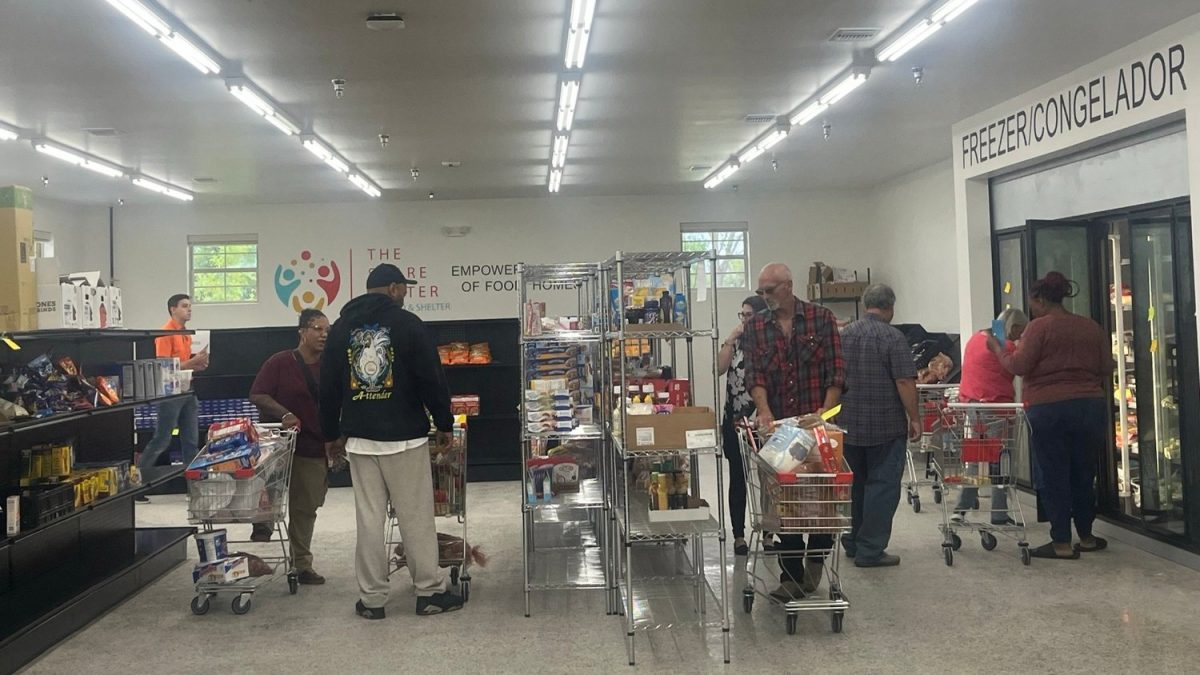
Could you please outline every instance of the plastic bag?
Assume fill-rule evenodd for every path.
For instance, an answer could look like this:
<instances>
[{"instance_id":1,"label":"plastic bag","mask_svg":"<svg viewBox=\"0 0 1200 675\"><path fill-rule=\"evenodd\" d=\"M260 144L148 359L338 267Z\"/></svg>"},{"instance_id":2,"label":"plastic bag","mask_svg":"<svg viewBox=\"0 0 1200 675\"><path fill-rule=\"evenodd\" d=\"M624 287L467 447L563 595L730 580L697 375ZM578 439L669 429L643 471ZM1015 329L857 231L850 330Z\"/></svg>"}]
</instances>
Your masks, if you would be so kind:
<instances>
[{"instance_id":1,"label":"plastic bag","mask_svg":"<svg viewBox=\"0 0 1200 675\"><path fill-rule=\"evenodd\" d=\"M817 446L817 439L812 430L803 428L792 423L784 423L779 426L759 452L759 456L778 473L791 473L796 471L810 456Z\"/></svg>"}]
</instances>

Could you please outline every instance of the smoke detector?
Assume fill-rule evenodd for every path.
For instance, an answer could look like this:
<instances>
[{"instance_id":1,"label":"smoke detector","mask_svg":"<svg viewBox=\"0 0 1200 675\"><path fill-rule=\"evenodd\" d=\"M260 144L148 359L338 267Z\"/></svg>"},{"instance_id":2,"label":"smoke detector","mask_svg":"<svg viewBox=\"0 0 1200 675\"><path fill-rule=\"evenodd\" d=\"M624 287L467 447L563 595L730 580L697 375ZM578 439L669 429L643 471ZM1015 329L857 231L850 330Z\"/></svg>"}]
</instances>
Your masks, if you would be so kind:
<instances>
[{"instance_id":1,"label":"smoke detector","mask_svg":"<svg viewBox=\"0 0 1200 675\"><path fill-rule=\"evenodd\" d=\"M379 31L398 30L405 28L405 21L398 13L375 13L369 15L366 20L366 25L368 29Z\"/></svg>"}]
</instances>

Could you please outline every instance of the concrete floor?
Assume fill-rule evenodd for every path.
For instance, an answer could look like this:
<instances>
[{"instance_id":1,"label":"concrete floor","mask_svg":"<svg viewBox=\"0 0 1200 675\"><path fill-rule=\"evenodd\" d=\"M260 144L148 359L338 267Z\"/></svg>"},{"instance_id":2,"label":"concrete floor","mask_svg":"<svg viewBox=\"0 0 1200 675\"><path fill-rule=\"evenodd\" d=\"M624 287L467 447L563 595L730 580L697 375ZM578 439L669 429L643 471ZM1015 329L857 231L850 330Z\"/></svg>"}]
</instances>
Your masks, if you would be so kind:
<instances>
[{"instance_id":1,"label":"concrete floor","mask_svg":"<svg viewBox=\"0 0 1200 675\"><path fill-rule=\"evenodd\" d=\"M759 601L750 615L742 613L740 594L745 575L731 571L732 664L722 664L719 629L682 628L637 635L638 668L650 672L794 672L813 669L831 673L950 672L1193 672L1200 655L1196 610L1200 605L1200 573L1113 541L1110 550L1072 562L1036 561L1030 568L1020 565L1015 544L1004 539L996 552L986 552L969 536L951 568L944 565L937 526L941 516L927 497L925 513L899 509L891 550L904 558L899 568L864 570L843 566L843 585L852 602L842 634L832 634L827 614L802 614L796 636L787 636L782 611ZM387 620L370 623L352 614L358 590L353 571L354 525L352 490L333 489L319 516L314 545L317 569L329 579L324 587L302 587L298 596L288 596L285 583L271 585L256 595L249 615L233 616L224 601L204 616L193 616L187 606L193 594L189 564L175 570L32 664L25 672L70 674L114 668L133 673L273 673L291 669L317 673L427 672L452 669L462 672L613 672L627 670L623 619L605 615L604 596L597 591L543 592L534 596L532 618L523 617L521 545L517 483L471 484L469 491L470 539L492 558L489 567L474 570L471 600L463 611L443 616L416 618L407 576L396 577ZM177 524L185 519L183 497L157 497L138 511L145 525ZM1049 540L1044 525L1030 531L1033 545Z\"/></svg>"}]
</instances>

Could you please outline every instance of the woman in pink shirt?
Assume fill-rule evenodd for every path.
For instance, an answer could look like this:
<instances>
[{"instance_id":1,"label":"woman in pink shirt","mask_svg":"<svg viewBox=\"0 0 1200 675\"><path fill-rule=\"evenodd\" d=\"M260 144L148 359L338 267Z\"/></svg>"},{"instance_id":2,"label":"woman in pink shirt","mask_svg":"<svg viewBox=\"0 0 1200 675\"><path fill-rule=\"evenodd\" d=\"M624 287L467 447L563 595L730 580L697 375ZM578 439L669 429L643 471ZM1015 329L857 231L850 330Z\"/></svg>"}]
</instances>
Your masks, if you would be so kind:
<instances>
[{"instance_id":1,"label":"woman in pink shirt","mask_svg":"<svg viewBox=\"0 0 1200 675\"><path fill-rule=\"evenodd\" d=\"M1035 319L1029 324L1015 352L1007 355L994 336L987 345L1008 371L1023 377L1023 397L1031 430L1031 447L1036 462L1035 481L1040 501L1050 521L1052 542L1032 550L1033 557L1052 559L1078 559L1081 553L1106 549L1107 541L1092 534L1094 518L1094 483L1098 459L1106 449L1106 436L1112 432L1106 408L1106 382L1114 370L1109 333L1090 318L1069 313L1061 302L1077 293L1076 285L1057 272L1050 272L1031 287L1029 304ZM1080 542L1072 548L1072 520Z\"/></svg>"},{"instance_id":2,"label":"woman in pink shirt","mask_svg":"<svg viewBox=\"0 0 1200 675\"><path fill-rule=\"evenodd\" d=\"M982 330L975 333L968 341L964 350L959 400L968 403L1015 403L1014 375L1004 367L1000 360L988 347L991 330ZM1017 343L1029 322L1023 311L1010 308L1004 310L997 318L1004 326L1006 341L1004 352L1009 355L1015 351ZM992 487L991 496L990 522L994 525L1011 525L1014 521L1009 517L1006 488ZM963 522L966 511L979 508L978 487L963 487L953 517L956 522Z\"/></svg>"}]
</instances>

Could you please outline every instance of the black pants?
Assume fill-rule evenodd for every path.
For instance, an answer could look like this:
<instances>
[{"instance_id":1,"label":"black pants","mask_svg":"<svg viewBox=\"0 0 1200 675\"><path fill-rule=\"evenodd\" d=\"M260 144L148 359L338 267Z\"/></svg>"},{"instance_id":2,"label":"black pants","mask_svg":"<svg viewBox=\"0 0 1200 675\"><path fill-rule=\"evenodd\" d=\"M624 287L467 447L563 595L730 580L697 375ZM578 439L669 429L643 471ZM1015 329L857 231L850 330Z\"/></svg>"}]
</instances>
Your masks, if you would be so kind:
<instances>
[{"instance_id":1,"label":"black pants","mask_svg":"<svg viewBox=\"0 0 1200 675\"><path fill-rule=\"evenodd\" d=\"M805 535L801 534L781 534L776 549L779 556L779 564L782 570L780 578L782 582L793 581L799 583L804 579L804 561L809 560L823 562L825 557L831 550L833 546L833 535L827 534L809 534L806 548ZM805 555L810 550L814 552Z\"/></svg>"},{"instance_id":2,"label":"black pants","mask_svg":"<svg viewBox=\"0 0 1200 675\"><path fill-rule=\"evenodd\" d=\"M1031 443L1037 470L1035 480L1040 504L1044 509L1051 525L1051 536L1054 543L1070 544L1072 521L1080 538L1091 537L1095 505L1094 485L1098 458L1104 451L1108 431L1104 398L1074 399L1053 403L1030 406L1026 413L1031 429Z\"/></svg>"},{"instance_id":3,"label":"black pants","mask_svg":"<svg viewBox=\"0 0 1200 675\"><path fill-rule=\"evenodd\" d=\"M734 538L745 538L745 522L747 491L743 461L738 437L734 425L734 421L727 414L722 425L722 436L724 454L729 464L728 503L732 531Z\"/></svg>"}]
</instances>

